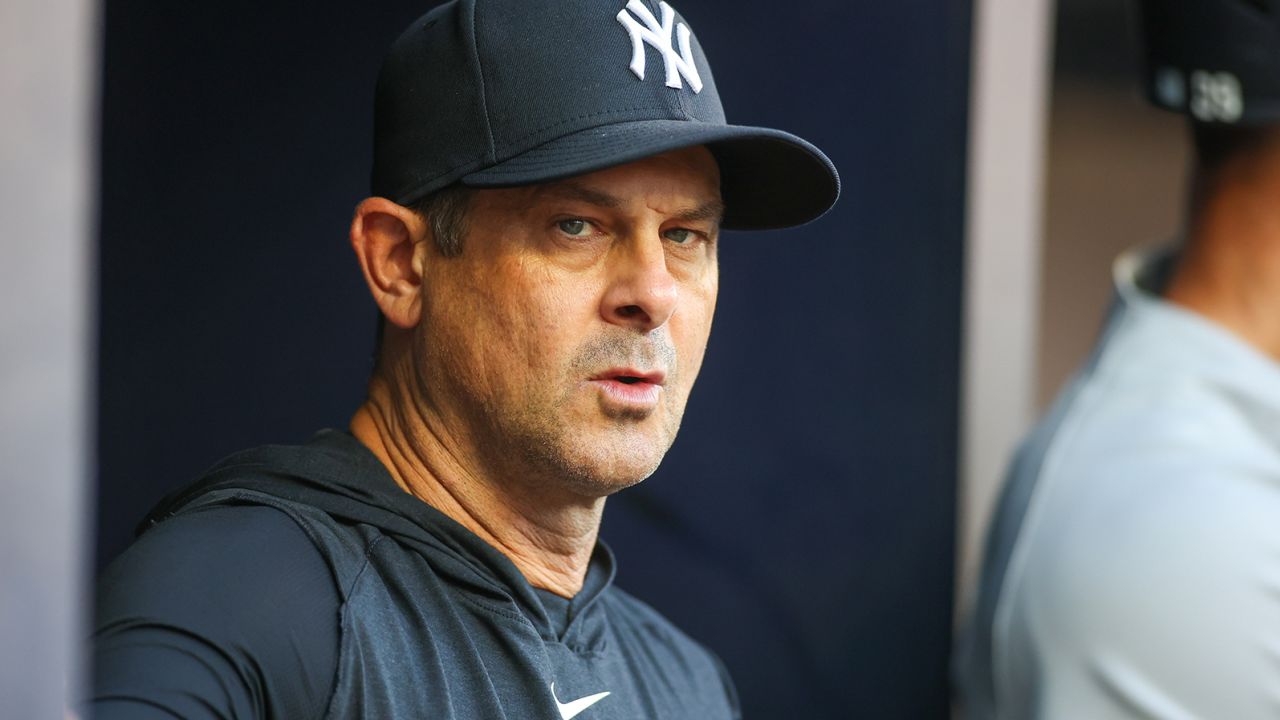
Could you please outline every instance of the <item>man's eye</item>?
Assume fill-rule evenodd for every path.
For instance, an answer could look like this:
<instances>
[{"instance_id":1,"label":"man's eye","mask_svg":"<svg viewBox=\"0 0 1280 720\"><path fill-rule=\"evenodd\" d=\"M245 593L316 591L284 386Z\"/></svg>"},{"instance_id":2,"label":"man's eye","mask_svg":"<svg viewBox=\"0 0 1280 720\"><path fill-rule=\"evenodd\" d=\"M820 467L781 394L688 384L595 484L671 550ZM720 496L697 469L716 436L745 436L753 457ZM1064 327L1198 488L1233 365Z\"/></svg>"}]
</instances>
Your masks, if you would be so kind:
<instances>
[{"instance_id":1,"label":"man's eye","mask_svg":"<svg viewBox=\"0 0 1280 720\"><path fill-rule=\"evenodd\" d=\"M697 233L691 230L683 228L675 228L664 232L666 238L678 244L684 244L697 238Z\"/></svg>"},{"instance_id":2,"label":"man's eye","mask_svg":"<svg viewBox=\"0 0 1280 720\"><path fill-rule=\"evenodd\" d=\"M578 219L568 219L558 221L558 226L561 231L570 236L582 236L586 234L590 227L590 223L584 220Z\"/></svg>"}]
</instances>

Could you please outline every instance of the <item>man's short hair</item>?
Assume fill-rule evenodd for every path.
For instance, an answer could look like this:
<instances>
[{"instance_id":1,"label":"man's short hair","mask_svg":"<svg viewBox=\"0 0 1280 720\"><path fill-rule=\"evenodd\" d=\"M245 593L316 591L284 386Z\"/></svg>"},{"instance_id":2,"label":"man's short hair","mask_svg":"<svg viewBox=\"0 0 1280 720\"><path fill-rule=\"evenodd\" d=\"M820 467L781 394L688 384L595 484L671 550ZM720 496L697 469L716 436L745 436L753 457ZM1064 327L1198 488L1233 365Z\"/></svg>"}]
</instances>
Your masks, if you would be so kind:
<instances>
[{"instance_id":1,"label":"man's short hair","mask_svg":"<svg viewBox=\"0 0 1280 720\"><path fill-rule=\"evenodd\" d=\"M463 243L467 228L467 211L471 195L471 189L456 182L430 194L409 206L428 223L435 243L441 254L446 257L455 257L461 254Z\"/></svg>"}]
</instances>

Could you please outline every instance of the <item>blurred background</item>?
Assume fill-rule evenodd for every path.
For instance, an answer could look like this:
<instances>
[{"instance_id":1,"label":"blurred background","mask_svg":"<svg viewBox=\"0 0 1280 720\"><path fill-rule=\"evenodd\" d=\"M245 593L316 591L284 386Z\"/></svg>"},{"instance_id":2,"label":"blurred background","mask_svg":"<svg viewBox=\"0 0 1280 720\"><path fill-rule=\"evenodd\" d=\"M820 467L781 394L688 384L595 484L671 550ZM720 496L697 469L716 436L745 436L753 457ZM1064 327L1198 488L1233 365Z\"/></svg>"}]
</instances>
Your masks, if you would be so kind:
<instances>
[{"instance_id":1,"label":"blurred background","mask_svg":"<svg viewBox=\"0 0 1280 720\"><path fill-rule=\"evenodd\" d=\"M1037 407L1043 409L1091 348L1111 297L1110 262L1125 249L1176 241L1189 155L1184 118L1148 105L1141 93L1139 75L1140 51L1135 42L1137 32L1132 5L1114 0L1058 0L1051 109L1048 125L1043 257L1041 261L1043 284L1039 308Z\"/></svg>"},{"instance_id":2,"label":"blurred background","mask_svg":"<svg viewBox=\"0 0 1280 720\"><path fill-rule=\"evenodd\" d=\"M1146 107L1136 88L1136 58L1128 4L1114 0L900 0L894 3L814 1L781 8L763 0L685 0L677 5L709 53L730 121L785 128L822 146L841 170L845 194L834 211L809 227L783 232L730 235L722 244L722 290L711 348L678 441L655 477L609 501L603 535L619 556L619 584L654 605L726 660L750 718L930 718L948 714L947 666L954 617L964 607L989 503L1014 442L1087 352L1110 296L1110 261L1121 249L1173 239L1185 158L1180 121ZM8 504L0 507L0 687L6 717L46 717L84 675L79 648L93 576L127 545L146 510L227 453L261 443L299 443L320 427L343 426L362 396L373 341L374 310L345 239L352 208L367 193L373 80L384 49L430 3L248 2L178 4L147 0L11 0L0 5L0 105L21 120L0 131L0 216L10 223L0 270L4 445Z\"/></svg>"}]
</instances>

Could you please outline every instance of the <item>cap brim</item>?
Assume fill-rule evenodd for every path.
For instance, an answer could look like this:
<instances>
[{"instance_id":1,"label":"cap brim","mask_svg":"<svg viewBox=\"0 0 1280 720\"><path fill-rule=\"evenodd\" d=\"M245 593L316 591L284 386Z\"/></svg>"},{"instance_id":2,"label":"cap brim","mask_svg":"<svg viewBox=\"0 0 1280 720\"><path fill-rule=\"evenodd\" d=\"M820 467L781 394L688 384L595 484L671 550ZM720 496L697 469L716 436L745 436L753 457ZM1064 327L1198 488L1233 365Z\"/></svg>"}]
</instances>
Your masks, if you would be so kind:
<instances>
[{"instance_id":1,"label":"cap brim","mask_svg":"<svg viewBox=\"0 0 1280 720\"><path fill-rule=\"evenodd\" d=\"M835 202L840 192L839 176L832 162L818 148L791 134L772 129L674 120L641 120L602 126L563 136L496 165L462 176L461 183L474 187L507 187L551 181L604 169L679 148L706 145L720 165L722 197L727 207L722 226L729 230L758 230L790 227L806 223L824 214Z\"/></svg>"}]
</instances>

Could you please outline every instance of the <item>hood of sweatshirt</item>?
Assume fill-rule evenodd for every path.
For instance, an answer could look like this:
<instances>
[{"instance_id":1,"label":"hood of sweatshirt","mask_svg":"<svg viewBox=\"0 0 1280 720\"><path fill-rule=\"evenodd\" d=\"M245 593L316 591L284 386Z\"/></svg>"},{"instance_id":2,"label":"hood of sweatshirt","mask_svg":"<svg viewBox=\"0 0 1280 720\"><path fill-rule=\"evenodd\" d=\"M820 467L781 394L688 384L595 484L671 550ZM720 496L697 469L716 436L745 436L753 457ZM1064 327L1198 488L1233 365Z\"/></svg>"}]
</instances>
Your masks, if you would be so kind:
<instances>
[{"instance_id":1,"label":"hood of sweatshirt","mask_svg":"<svg viewBox=\"0 0 1280 720\"><path fill-rule=\"evenodd\" d=\"M139 534L214 493L254 492L319 509L340 523L370 525L401 544L431 559L432 566L479 597L501 605L513 601L544 637L554 637L553 624L533 587L506 556L451 518L401 488L374 454L346 431L322 429L303 446L268 445L236 453L219 462L198 481L164 498L147 516L138 529ZM569 634L587 609L612 582L615 571L614 557L604 542L597 542L582 590L570 602Z\"/></svg>"}]
</instances>

